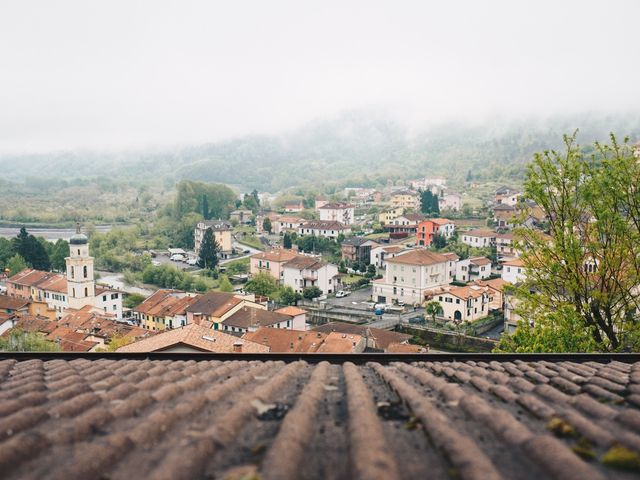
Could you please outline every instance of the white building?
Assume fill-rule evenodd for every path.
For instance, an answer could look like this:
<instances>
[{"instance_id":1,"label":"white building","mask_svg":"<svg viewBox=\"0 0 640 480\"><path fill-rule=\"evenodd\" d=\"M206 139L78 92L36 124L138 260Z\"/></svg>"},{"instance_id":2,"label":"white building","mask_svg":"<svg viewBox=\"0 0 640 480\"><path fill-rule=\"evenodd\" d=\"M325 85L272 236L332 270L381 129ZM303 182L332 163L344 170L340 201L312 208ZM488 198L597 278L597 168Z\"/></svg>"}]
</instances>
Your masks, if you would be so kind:
<instances>
[{"instance_id":1,"label":"white building","mask_svg":"<svg viewBox=\"0 0 640 480\"><path fill-rule=\"evenodd\" d=\"M406 251L407 251L404 247L396 245L391 245L389 246L378 246L371 249L370 254L370 262L368 263L375 265L379 269L386 269L386 260Z\"/></svg>"},{"instance_id":2,"label":"white building","mask_svg":"<svg viewBox=\"0 0 640 480\"><path fill-rule=\"evenodd\" d=\"M462 205L462 198L459 194L455 193L445 193L439 197L438 201L440 210L460 211Z\"/></svg>"},{"instance_id":3,"label":"white building","mask_svg":"<svg viewBox=\"0 0 640 480\"><path fill-rule=\"evenodd\" d=\"M478 280L488 279L491 274L491 261L485 257L473 257L463 260L459 260L456 265L455 279L460 282L472 282Z\"/></svg>"},{"instance_id":4,"label":"white building","mask_svg":"<svg viewBox=\"0 0 640 480\"><path fill-rule=\"evenodd\" d=\"M466 244L470 246L480 248L487 247L491 247L495 243L496 237L496 233L492 231L479 229L462 233L460 235L462 243Z\"/></svg>"},{"instance_id":5,"label":"white building","mask_svg":"<svg viewBox=\"0 0 640 480\"><path fill-rule=\"evenodd\" d=\"M502 263L503 267L501 275L502 279L513 284L520 283L526 279L526 270L523 261L520 259L515 259Z\"/></svg>"},{"instance_id":6,"label":"white building","mask_svg":"<svg viewBox=\"0 0 640 480\"><path fill-rule=\"evenodd\" d=\"M441 306L443 311L442 316L446 319L458 322L471 322L487 316L489 314L490 294L489 288L475 285L460 287L453 287L448 290L437 295L437 299Z\"/></svg>"},{"instance_id":7,"label":"white building","mask_svg":"<svg viewBox=\"0 0 640 480\"><path fill-rule=\"evenodd\" d=\"M354 206L348 203L327 203L317 208L321 221L338 222L345 225L350 225L354 223L355 211Z\"/></svg>"},{"instance_id":8,"label":"white building","mask_svg":"<svg viewBox=\"0 0 640 480\"><path fill-rule=\"evenodd\" d=\"M449 266L451 259L444 255L422 249L416 249L386 259L386 268L384 278L374 281L372 297L381 303L390 303L394 301L402 301L409 304L418 305L423 303L427 291L449 284L451 280Z\"/></svg>"},{"instance_id":9,"label":"white building","mask_svg":"<svg viewBox=\"0 0 640 480\"><path fill-rule=\"evenodd\" d=\"M436 233L441 236L448 239L454 235L455 231L455 223L449 219L443 218L434 218L429 221L433 222Z\"/></svg>"},{"instance_id":10,"label":"white building","mask_svg":"<svg viewBox=\"0 0 640 480\"><path fill-rule=\"evenodd\" d=\"M314 286L319 288L323 294L334 293L338 288L338 269L336 265L324 262L320 259L316 257L306 256L299 256L282 265L283 270L282 283L293 288L297 292L302 293L305 288Z\"/></svg>"},{"instance_id":11,"label":"white building","mask_svg":"<svg viewBox=\"0 0 640 480\"><path fill-rule=\"evenodd\" d=\"M305 219L299 217L289 216L282 216L272 221L272 227L273 233L278 234L282 234L286 232L297 232L300 227L306 223Z\"/></svg>"},{"instance_id":12,"label":"white building","mask_svg":"<svg viewBox=\"0 0 640 480\"><path fill-rule=\"evenodd\" d=\"M351 228L337 221L309 221L298 227L298 235L310 235L328 238L335 239L341 234L346 235L351 233Z\"/></svg>"}]
</instances>

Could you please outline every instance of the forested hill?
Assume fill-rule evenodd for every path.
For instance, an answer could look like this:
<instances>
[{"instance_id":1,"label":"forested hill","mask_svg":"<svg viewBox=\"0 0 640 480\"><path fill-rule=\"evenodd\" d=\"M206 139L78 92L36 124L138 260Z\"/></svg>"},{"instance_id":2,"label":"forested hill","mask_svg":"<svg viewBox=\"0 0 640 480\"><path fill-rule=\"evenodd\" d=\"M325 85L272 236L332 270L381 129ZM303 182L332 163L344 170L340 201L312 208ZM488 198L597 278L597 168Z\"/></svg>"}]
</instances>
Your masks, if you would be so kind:
<instances>
[{"instance_id":1,"label":"forested hill","mask_svg":"<svg viewBox=\"0 0 640 480\"><path fill-rule=\"evenodd\" d=\"M311 184L315 186L382 185L388 182L423 175L445 175L453 181L465 179L470 172L475 181L521 179L526 165L535 152L560 146L564 134L580 129L578 140L582 144L591 144L595 139L604 140L611 131L622 137L629 135L636 142L640 136L640 114L610 115L591 114L513 121L496 120L480 125L446 124L411 133L397 122L363 113L349 113L332 120L311 123L297 130L278 136L249 136L221 142L147 152L98 153L94 152L60 152L56 154L0 157L0 165L4 178L18 180L30 177L73 177L106 175L114 179L121 178L146 180L161 179L168 181L187 179L225 183L251 189L274 192L284 188Z\"/></svg>"}]
</instances>

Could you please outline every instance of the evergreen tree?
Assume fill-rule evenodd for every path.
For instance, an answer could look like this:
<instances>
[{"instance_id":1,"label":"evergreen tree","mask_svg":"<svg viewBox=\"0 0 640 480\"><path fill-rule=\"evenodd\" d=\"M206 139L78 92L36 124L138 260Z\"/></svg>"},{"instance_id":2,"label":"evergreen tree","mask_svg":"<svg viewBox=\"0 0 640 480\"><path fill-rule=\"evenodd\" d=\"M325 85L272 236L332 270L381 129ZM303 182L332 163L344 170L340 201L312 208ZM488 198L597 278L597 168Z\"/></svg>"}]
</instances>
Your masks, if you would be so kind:
<instances>
[{"instance_id":1,"label":"evergreen tree","mask_svg":"<svg viewBox=\"0 0 640 480\"><path fill-rule=\"evenodd\" d=\"M205 220L209 220L210 219L209 212L209 208L208 199L207 197L204 193L202 196L202 215Z\"/></svg>"},{"instance_id":2,"label":"evergreen tree","mask_svg":"<svg viewBox=\"0 0 640 480\"><path fill-rule=\"evenodd\" d=\"M28 241L29 235L24 225L20 230L19 234L14 238L12 240L12 250L14 254L20 255L23 259L27 259L29 255L29 250Z\"/></svg>"},{"instance_id":3,"label":"evergreen tree","mask_svg":"<svg viewBox=\"0 0 640 480\"><path fill-rule=\"evenodd\" d=\"M29 257L25 259L34 269L48 271L51 269L51 263L46 249L38 239L32 235L29 235L27 241Z\"/></svg>"},{"instance_id":4,"label":"evergreen tree","mask_svg":"<svg viewBox=\"0 0 640 480\"><path fill-rule=\"evenodd\" d=\"M211 228L207 228L204 235L200 249L199 256L199 267L213 270L218 264L218 254L220 250L220 246L215 239L213 231Z\"/></svg>"},{"instance_id":5,"label":"evergreen tree","mask_svg":"<svg viewBox=\"0 0 640 480\"><path fill-rule=\"evenodd\" d=\"M269 217L265 217L263 221L263 223L262 228L269 233L271 233L272 229L272 225L271 221Z\"/></svg>"},{"instance_id":6,"label":"evergreen tree","mask_svg":"<svg viewBox=\"0 0 640 480\"><path fill-rule=\"evenodd\" d=\"M292 240L290 235L288 234L290 233L285 233L283 239L283 248L287 249L291 249L292 245Z\"/></svg>"}]
</instances>

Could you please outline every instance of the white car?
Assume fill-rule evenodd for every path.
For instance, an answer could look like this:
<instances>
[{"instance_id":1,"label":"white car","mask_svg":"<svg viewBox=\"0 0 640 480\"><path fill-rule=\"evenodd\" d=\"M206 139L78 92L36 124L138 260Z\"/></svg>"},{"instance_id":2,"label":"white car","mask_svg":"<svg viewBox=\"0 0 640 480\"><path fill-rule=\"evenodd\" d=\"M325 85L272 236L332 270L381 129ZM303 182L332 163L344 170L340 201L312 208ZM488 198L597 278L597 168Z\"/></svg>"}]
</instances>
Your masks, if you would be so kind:
<instances>
[{"instance_id":1,"label":"white car","mask_svg":"<svg viewBox=\"0 0 640 480\"><path fill-rule=\"evenodd\" d=\"M186 261L186 262L189 266L190 265L194 266L198 264L198 259L194 258L191 258Z\"/></svg>"},{"instance_id":2,"label":"white car","mask_svg":"<svg viewBox=\"0 0 640 480\"><path fill-rule=\"evenodd\" d=\"M181 254L175 254L170 257L171 262L172 261L176 261L176 262L180 261L184 261L185 259L185 257Z\"/></svg>"},{"instance_id":3,"label":"white car","mask_svg":"<svg viewBox=\"0 0 640 480\"><path fill-rule=\"evenodd\" d=\"M347 296L351 293L346 291L341 290L337 292L336 292L335 296L337 297L335 298L342 298Z\"/></svg>"}]
</instances>

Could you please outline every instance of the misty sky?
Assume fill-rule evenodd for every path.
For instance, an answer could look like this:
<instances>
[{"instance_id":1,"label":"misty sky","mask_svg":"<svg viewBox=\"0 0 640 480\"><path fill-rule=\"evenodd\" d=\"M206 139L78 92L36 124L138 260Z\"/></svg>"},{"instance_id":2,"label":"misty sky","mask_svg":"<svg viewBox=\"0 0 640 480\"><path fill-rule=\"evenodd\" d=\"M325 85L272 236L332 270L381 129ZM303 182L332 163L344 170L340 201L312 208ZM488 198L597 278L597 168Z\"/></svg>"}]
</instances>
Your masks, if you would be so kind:
<instances>
[{"instance_id":1,"label":"misty sky","mask_svg":"<svg viewBox=\"0 0 640 480\"><path fill-rule=\"evenodd\" d=\"M275 133L345 110L366 108L387 111L409 123L434 122L452 118L476 120L486 115L550 114L566 111L640 109L640 2L636 1L372 1L174 1L0 0L0 152L35 151L80 147L113 148L209 141L250 133Z\"/></svg>"}]
</instances>

